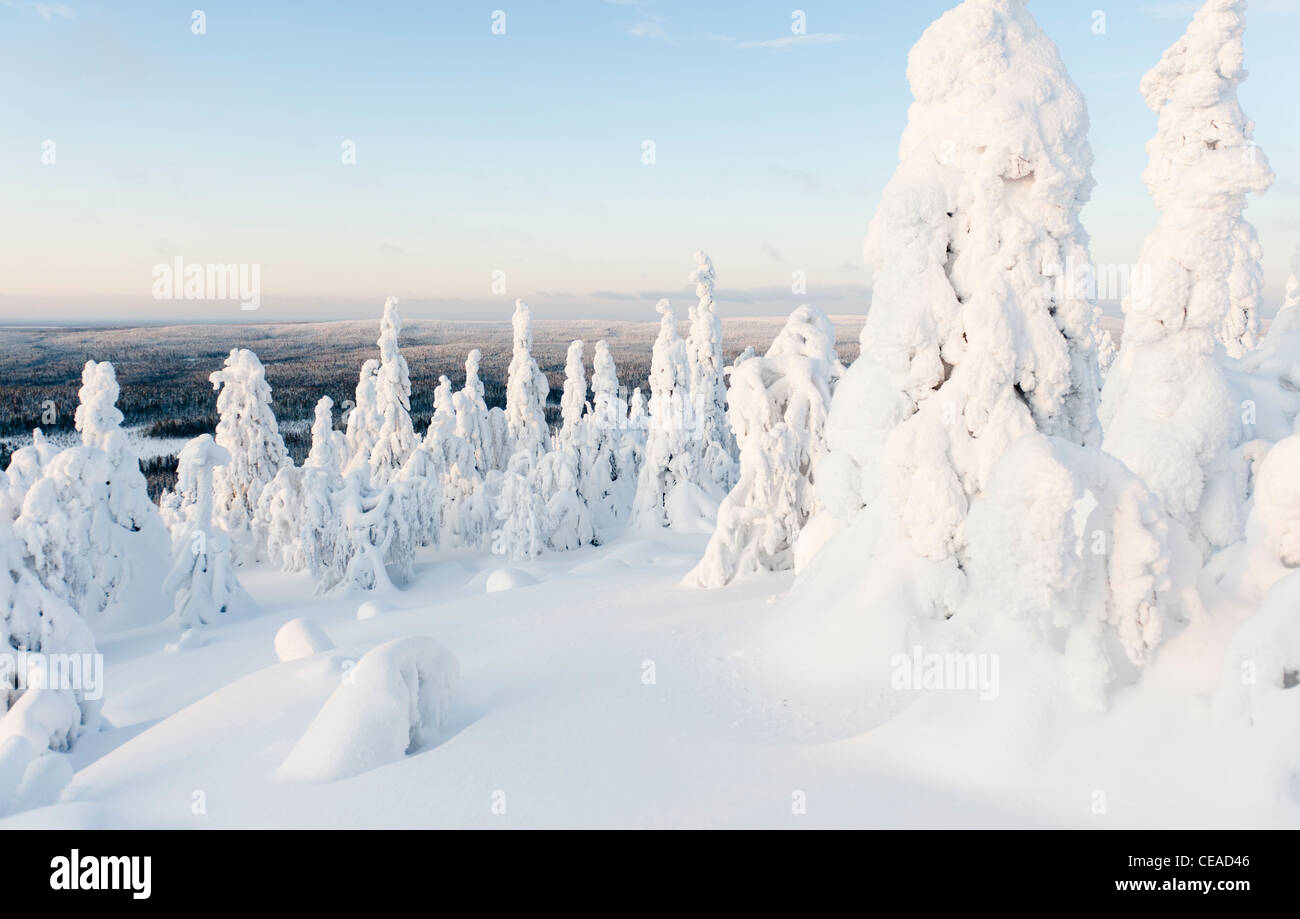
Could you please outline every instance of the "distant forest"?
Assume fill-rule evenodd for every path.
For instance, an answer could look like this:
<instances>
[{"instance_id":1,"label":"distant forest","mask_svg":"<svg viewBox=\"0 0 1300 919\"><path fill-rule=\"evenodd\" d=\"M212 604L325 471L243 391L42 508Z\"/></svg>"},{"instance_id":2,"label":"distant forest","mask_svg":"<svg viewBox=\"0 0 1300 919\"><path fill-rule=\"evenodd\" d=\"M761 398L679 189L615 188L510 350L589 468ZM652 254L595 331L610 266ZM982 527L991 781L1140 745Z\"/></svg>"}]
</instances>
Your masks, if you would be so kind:
<instances>
[{"instance_id":1,"label":"distant forest","mask_svg":"<svg viewBox=\"0 0 1300 919\"><path fill-rule=\"evenodd\" d=\"M250 348L262 359L273 394L273 406L287 446L296 463L304 460L310 444L309 426L317 400L325 394L335 400L337 421L344 400L351 400L363 361L377 356L378 322L347 322L212 326L208 325L120 328L0 329L0 437L22 436L39 426L44 432L72 431L82 368L88 359L113 361L121 390L118 404L128 426L141 426L146 437L189 438L215 430L215 395L207 376L221 366L232 347ZM506 377L511 353L511 330L508 322L460 322L416 319L403 323L402 350L409 366L412 386L411 412L416 431L424 432L433 410L433 395L439 376L446 375L457 389L464 383L464 358L473 347L482 351L481 375L488 407L504 406ZM552 386L547 419L557 423L567 347L575 337L585 340L588 374L595 341L609 342L622 386L646 388L656 322L539 320L535 323L533 354ZM724 320L724 336L728 361L749 346L764 351L782 324L782 319ZM153 498L175 483L176 458L170 455L141 461ZM859 320L837 322L843 360L856 357ZM13 446L0 442L0 468L7 466Z\"/></svg>"}]
</instances>

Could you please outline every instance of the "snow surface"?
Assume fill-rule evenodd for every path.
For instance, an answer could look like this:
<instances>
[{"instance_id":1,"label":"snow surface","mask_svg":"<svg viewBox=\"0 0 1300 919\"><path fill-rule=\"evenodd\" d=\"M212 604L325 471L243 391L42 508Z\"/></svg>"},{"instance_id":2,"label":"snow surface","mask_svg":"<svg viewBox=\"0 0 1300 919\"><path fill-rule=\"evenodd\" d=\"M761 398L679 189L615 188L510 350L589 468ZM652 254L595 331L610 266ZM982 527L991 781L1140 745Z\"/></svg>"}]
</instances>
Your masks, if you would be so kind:
<instances>
[{"instance_id":1,"label":"snow surface","mask_svg":"<svg viewBox=\"0 0 1300 919\"><path fill-rule=\"evenodd\" d=\"M602 547L550 554L527 566L538 582L521 591L485 592L483 580L500 562L482 555L422 553L409 589L387 595L392 611L358 622L355 597L312 598L308 576L257 568L241 574L263 613L209 627L205 646L171 654L162 652L167 626L124 633L100 642L106 659L104 715L114 728L83 736L65 759L77 773L58 804L0 819L0 827L195 827L910 826L1298 826L1300 813L1265 749L1273 741L1240 721L1217 718L1205 695L1188 691L1188 682L1217 685L1223 637L1191 629L1163 648L1141 685L1115 691L1105 717L1066 713L1057 692L1016 692L1013 683L1035 688L1036 670L1003 659L999 699L981 702L976 693L848 693L814 669L790 678L788 634L834 629L836 642L803 641L823 657L844 646L878 601L862 596L853 622L820 622L778 600L790 587L790 573L756 575L723 591L698 591L678 583L703 552L706 537L658 530L650 539L631 534ZM431 635L455 653L462 675L437 741L355 775L329 782L292 782L278 771L355 664L385 641ZM277 663L273 638L287 621L303 616L329 632L339 649L285 663ZM1092 813L1097 790L1106 794L1106 814ZM807 814L793 814L797 791L806 795Z\"/></svg>"}]
</instances>

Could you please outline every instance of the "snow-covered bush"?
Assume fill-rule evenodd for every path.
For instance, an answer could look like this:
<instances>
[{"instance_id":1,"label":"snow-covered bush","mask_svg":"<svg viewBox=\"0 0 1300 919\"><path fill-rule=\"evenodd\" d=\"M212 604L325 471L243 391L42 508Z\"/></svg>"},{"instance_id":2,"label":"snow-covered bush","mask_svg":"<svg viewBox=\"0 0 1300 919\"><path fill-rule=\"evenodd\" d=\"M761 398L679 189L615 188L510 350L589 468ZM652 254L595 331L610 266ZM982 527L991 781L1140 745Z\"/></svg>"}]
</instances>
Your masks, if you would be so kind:
<instances>
[{"instance_id":1,"label":"snow-covered bush","mask_svg":"<svg viewBox=\"0 0 1300 919\"><path fill-rule=\"evenodd\" d=\"M232 461L230 452L207 434L191 439L180 452L174 505L177 521L172 531L172 565L163 585L163 593L172 599L173 614L181 628L188 631L213 622L220 615L252 604L235 576L230 536L216 520L214 512L214 480L216 471Z\"/></svg>"},{"instance_id":2,"label":"snow-covered bush","mask_svg":"<svg viewBox=\"0 0 1300 919\"><path fill-rule=\"evenodd\" d=\"M549 389L546 378L531 355L533 341L531 312L522 300L517 300L512 322L513 328L513 355L508 369L506 405L505 412L512 452L524 452L534 461L547 449L549 434L545 416L545 405Z\"/></svg>"},{"instance_id":3,"label":"snow-covered bush","mask_svg":"<svg viewBox=\"0 0 1300 919\"><path fill-rule=\"evenodd\" d=\"M372 482L377 486L384 486L404 464L418 442L409 413L411 389L407 362L400 352L398 341L402 323L397 308L397 298L389 297L385 304L378 342L381 358L375 381L374 411L379 423L369 457L369 470Z\"/></svg>"},{"instance_id":4,"label":"snow-covered bush","mask_svg":"<svg viewBox=\"0 0 1300 919\"><path fill-rule=\"evenodd\" d=\"M212 519L229 534L234 543L237 561L251 561L256 553L251 527L262 490L290 460L271 407L272 395L262 363L251 350L233 348L222 369L209 375L214 389L218 391L217 408L219 418L214 442L230 455L212 470L215 499Z\"/></svg>"},{"instance_id":5,"label":"snow-covered bush","mask_svg":"<svg viewBox=\"0 0 1300 919\"><path fill-rule=\"evenodd\" d=\"M372 649L360 658L348 679L334 691L281 766L279 776L304 781L326 782L354 776L421 750L438 739L451 708L453 690L459 678L459 662L447 648L429 636L415 636L395 639Z\"/></svg>"},{"instance_id":6,"label":"snow-covered bush","mask_svg":"<svg viewBox=\"0 0 1300 919\"><path fill-rule=\"evenodd\" d=\"M1147 147L1151 160L1143 177L1161 214L1158 225L1145 241L1139 265L1150 274L1148 290L1124 299L1126 321L1120 353L1107 379L1101 411L1106 449L1125 462L1161 498L1167 511L1186 526L1207 554L1240 538L1244 521L1241 465L1231 453L1243 441L1241 410L1215 356L1216 343L1223 343L1230 356L1239 356L1256 344L1260 287L1260 248L1253 228L1242 217L1248 192L1263 192L1273 180L1268 163L1252 142L1253 125L1237 103L1237 87L1243 79L1244 0L1209 0L1194 18L1187 31L1142 80L1142 94L1159 119L1158 131Z\"/></svg>"},{"instance_id":7,"label":"snow-covered bush","mask_svg":"<svg viewBox=\"0 0 1300 919\"><path fill-rule=\"evenodd\" d=\"M821 312L806 304L795 310L765 356L749 360L731 371L730 418L741 452L741 479L719 506L717 526L700 563L687 576L687 582L702 587L721 587L739 575L762 570L780 570L793 567L796 538L818 505L813 485L813 466L825 453L824 429L834 384L844 370L836 357L834 328Z\"/></svg>"}]
</instances>

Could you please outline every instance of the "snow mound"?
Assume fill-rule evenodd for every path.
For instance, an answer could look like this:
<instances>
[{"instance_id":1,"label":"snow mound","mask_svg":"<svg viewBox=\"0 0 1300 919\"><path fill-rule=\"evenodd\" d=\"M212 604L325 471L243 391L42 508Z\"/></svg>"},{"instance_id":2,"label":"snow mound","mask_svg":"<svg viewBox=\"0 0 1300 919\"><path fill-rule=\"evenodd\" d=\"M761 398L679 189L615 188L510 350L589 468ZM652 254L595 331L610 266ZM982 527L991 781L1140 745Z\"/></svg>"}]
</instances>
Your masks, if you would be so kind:
<instances>
[{"instance_id":1,"label":"snow mound","mask_svg":"<svg viewBox=\"0 0 1300 919\"><path fill-rule=\"evenodd\" d=\"M450 709L453 688L459 677L459 664L453 654L440 643L426 636L399 638L378 646L365 654L327 701L278 771L282 777L304 781L329 782L366 772L424 748L437 737Z\"/></svg>"},{"instance_id":2,"label":"snow mound","mask_svg":"<svg viewBox=\"0 0 1300 919\"><path fill-rule=\"evenodd\" d=\"M64 690L40 688L32 688L24 693L0 721L0 744L12 737L22 737L38 750L67 751L80 732L82 713L73 693Z\"/></svg>"},{"instance_id":3,"label":"snow mound","mask_svg":"<svg viewBox=\"0 0 1300 919\"><path fill-rule=\"evenodd\" d=\"M392 605L384 601L378 600L367 600L359 605L356 612L356 616L357 620L368 620L376 617L393 609Z\"/></svg>"},{"instance_id":4,"label":"snow mound","mask_svg":"<svg viewBox=\"0 0 1300 919\"><path fill-rule=\"evenodd\" d=\"M299 617L289 621L277 631L274 641L275 652L279 661L286 662L312 656L321 652L333 649L335 646L323 629L314 621Z\"/></svg>"},{"instance_id":5,"label":"snow mound","mask_svg":"<svg viewBox=\"0 0 1300 919\"><path fill-rule=\"evenodd\" d=\"M540 583L539 579L517 568L505 567L492 570L485 579L485 591L491 593L515 589Z\"/></svg>"}]
</instances>

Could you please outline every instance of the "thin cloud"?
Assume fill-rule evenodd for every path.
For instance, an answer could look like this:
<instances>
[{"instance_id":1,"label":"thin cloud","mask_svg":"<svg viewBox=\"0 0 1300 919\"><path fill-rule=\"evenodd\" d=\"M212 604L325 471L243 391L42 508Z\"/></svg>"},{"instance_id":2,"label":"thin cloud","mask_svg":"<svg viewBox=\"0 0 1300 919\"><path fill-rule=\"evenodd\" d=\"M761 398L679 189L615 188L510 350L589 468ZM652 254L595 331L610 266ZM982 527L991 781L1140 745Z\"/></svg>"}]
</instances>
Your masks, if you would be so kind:
<instances>
[{"instance_id":1,"label":"thin cloud","mask_svg":"<svg viewBox=\"0 0 1300 919\"><path fill-rule=\"evenodd\" d=\"M0 0L0 5L15 9L24 9L31 10L47 22L57 19L69 20L75 18L75 14L73 10L64 4L60 3L30 2L22 2L22 0Z\"/></svg>"},{"instance_id":2,"label":"thin cloud","mask_svg":"<svg viewBox=\"0 0 1300 919\"><path fill-rule=\"evenodd\" d=\"M628 32L633 37L667 41L668 37L666 30L660 22L649 20L641 20L634 24Z\"/></svg>"},{"instance_id":3,"label":"thin cloud","mask_svg":"<svg viewBox=\"0 0 1300 919\"><path fill-rule=\"evenodd\" d=\"M796 46L830 44L846 40L851 36L841 33L812 33L801 35L791 35L772 40L740 42L735 47L742 49L764 48L769 49L782 49Z\"/></svg>"}]
</instances>

